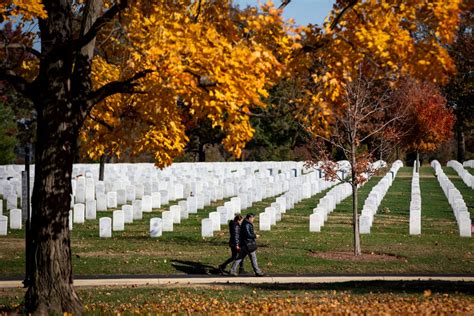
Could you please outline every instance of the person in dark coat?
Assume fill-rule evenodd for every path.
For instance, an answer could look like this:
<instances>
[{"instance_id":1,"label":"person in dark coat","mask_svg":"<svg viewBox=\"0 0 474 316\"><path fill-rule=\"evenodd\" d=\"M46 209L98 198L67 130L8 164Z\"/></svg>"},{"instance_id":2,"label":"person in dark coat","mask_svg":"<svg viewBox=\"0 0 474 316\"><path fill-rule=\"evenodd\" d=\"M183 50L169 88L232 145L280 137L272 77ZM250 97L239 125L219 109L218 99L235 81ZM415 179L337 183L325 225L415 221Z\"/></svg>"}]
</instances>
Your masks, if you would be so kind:
<instances>
[{"instance_id":1,"label":"person in dark coat","mask_svg":"<svg viewBox=\"0 0 474 316\"><path fill-rule=\"evenodd\" d=\"M241 225L243 218L239 213L234 219L229 221L229 232L230 236L229 241L229 246L231 250L231 257L229 258L223 263L219 266L219 270L222 275L225 269L228 264L236 260L238 256L238 254L241 250L240 243L240 239ZM239 267L239 273L241 274L245 273L243 262L242 260Z\"/></svg>"},{"instance_id":2,"label":"person in dark coat","mask_svg":"<svg viewBox=\"0 0 474 316\"><path fill-rule=\"evenodd\" d=\"M257 236L254 231L253 222L256 215L249 213L246 217L241 226L240 237L240 241L241 249L237 258L234 262L230 271L230 275L237 276L236 270L238 265L240 264L247 255L250 257L251 263L256 276L264 276L265 274L259 269L257 260L256 251L257 247L256 240Z\"/></svg>"}]
</instances>

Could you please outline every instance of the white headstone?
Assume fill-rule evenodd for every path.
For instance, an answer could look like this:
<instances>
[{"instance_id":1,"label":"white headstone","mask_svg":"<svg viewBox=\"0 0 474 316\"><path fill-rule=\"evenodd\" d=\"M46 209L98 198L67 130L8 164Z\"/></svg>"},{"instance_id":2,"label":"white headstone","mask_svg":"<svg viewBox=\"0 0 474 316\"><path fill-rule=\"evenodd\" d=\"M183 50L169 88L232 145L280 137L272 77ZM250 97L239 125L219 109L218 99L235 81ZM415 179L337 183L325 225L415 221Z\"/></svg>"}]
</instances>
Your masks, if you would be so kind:
<instances>
[{"instance_id":1,"label":"white headstone","mask_svg":"<svg viewBox=\"0 0 474 316\"><path fill-rule=\"evenodd\" d=\"M72 231L73 227L73 211L71 210L69 211L68 222L69 226L69 230Z\"/></svg>"},{"instance_id":2,"label":"white headstone","mask_svg":"<svg viewBox=\"0 0 474 316\"><path fill-rule=\"evenodd\" d=\"M271 214L266 212L262 213L260 213L259 218L259 230L264 231L270 231L271 229Z\"/></svg>"},{"instance_id":3,"label":"white headstone","mask_svg":"<svg viewBox=\"0 0 474 316\"><path fill-rule=\"evenodd\" d=\"M145 212L152 212L152 197L149 195L143 195L142 200L142 211Z\"/></svg>"},{"instance_id":4,"label":"white headstone","mask_svg":"<svg viewBox=\"0 0 474 316\"><path fill-rule=\"evenodd\" d=\"M112 219L108 217L103 217L99 219L99 237L102 238L108 238L112 237Z\"/></svg>"},{"instance_id":5,"label":"white headstone","mask_svg":"<svg viewBox=\"0 0 474 316\"><path fill-rule=\"evenodd\" d=\"M108 192L107 195L107 208L117 208L117 192Z\"/></svg>"},{"instance_id":6,"label":"white headstone","mask_svg":"<svg viewBox=\"0 0 474 316\"><path fill-rule=\"evenodd\" d=\"M173 231L173 213L170 211L164 211L162 214L162 227L163 232L169 231Z\"/></svg>"},{"instance_id":7,"label":"white headstone","mask_svg":"<svg viewBox=\"0 0 474 316\"><path fill-rule=\"evenodd\" d=\"M197 198L195 196L191 196L187 198L187 204L188 212L189 214L193 214L197 213Z\"/></svg>"},{"instance_id":8,"label":"white headstone","mask_svg":"<svg viewBox=\"0 0 474 316\"><path fill-rule=\"evenodd\" d=\"M135 185L135 196L136 194L135 198L138 199L142 199L142 198L144 194L144 185L140 183L139 183Z\"/></svg>"},{"instance_id":9,"label":"white headstone","mask_svg":"<svg viewBox=\"0 0 474 316\"><path fill-rule=\"evenodd\" d=\"M74 211L73 215L74 219L74 223L84 223L85 213L85 205L80 203L74 205Z\"/></svg>"},{"instance_id":10,"label":"white headstone","mask_svg":"<svg viewBox=\"0 0 474 316\"><path fill-rule=\"evenodd\" d=\"M231 201L234 205L234 209L236 214L241 213L241 198L239 197L233 197L232 196Z\"/></svg>"},{"instance_id":11,"label":"white headstone","mask_svg":"<svg viewBox=\"0 0 474 316\"><path fill-rule=\"evenodd\" d=\"M19 209L14 209L10 210L10 229L21 229L22 227L22 217L21 210Z\"/></svg>"},{"instance_id":12,"label":"white headstone","mask_svg":"<svg viewBox=\"0 0 474 316\"><path fill-rule=\"evenodd\" d=\"M86 202L86 219L96 219L96 218L97 200L89 200L87 201Z\"/></svg>"},{"instance_id":13,"label":"white headstone","mask_svg":"<svg viewBox=\"0 0 474 316\"><path fill-rule=\"evenodd\" d=\"M227 222L227 208L224 206L218 206L216 211L220 214L220 223L221 225L225 225Z\"/></svg>"},{"instance_id":14,"label":"white headstone","mask_svg":"<svg viewBox=\"0 0 474 316\"><path fill-rule=\"evenodd\" d=\"M97 194L96 197L97 198L96 209L98 211L106 211L107 209L107 198L105 194Z\"/></svg>"},{"instance_id":15,"label":"white headstone","mask_svg":"<svg viewBox=\"0 0 474 316\"><path fill-rule=\"evenodd\" d=\"M183 199L184 197L184 186L182 184L178 183L174 185L175 200L176 199Z\"/></svg>"},{"instance_id":16,"label":"white headstone","mask_svg":"<svg viewBox=\"0 0 474 316\"><path fill-rule=\"evenodd\" d=\"M420 235L421 233L421 211L417 210L411 210L410 212L409 225L409 234L412 235Z\"/></svg>"},{"instance_id":17,"label":"white headstone","mask_svg":"<svg viewBox=\"0 0 474 316\"><path fill-rule=\"evenodd\" d=\"M133 223L133 206L131 205L122 205L122 209L124 213L124 222L127 223Z\"/></svg>"},{"instance_id":18,"label":"white headstone","mask_svg":"<svg viewBox=\"0 0 474 316\"><path fill-rule=\"evenodd\" d=\"M204 237L213 237L213 223L212 219L208 218L206 218L201 220L201 236Z\"/></svg>"},{"instance_id":19,"label":"white headstone","mask_svg":"<svg viewBox=\"0 0 474 316\"><path fill-rule=\"evenodd\" d=\"M162 220L161 218L151 218L150 221L150 237L158 237L162 236L163 227Z\"/></svg>"},{"instance_id":20,"label":"white headstone","mask_svg":"<svg viewBox=\"0 0 474 316\"><path fill-rule=\"evenodd\" d=\"M86 178L85 193L85 201L95 200L95 186L94 179L92 178Z\"/></svg>"},{"instance_id":21,"label":"white headstone","mask_svg":"<svg viewBox=\"0 0 474 316\"><path fill-rule=\"evenodd\" d=\"M124 211L120 210L117 210L113 212L113 230L116 231L123 231L124 229L124 224L125 220L124 215Z\"/></svg>"},{"instance_id":22,"label":"white headstone","mask_svg":"<svg viewBox=\"0 0 474 316\"><path fill-rule=\"evenodd\" d=\"M151 197L152 195L152 208L154 209L161 208L161 194L158 192L152 192Z\"/></svg>"},{"instance_id":23,"label":"white headstone","mask_svg":"<svg viewBox=\"0 0 474 316\"><path fill-rule=\"evenodd\" d=\"M212 221L212 227L214 231L219 231L220 229L220 214L217 212L210 212L209 215L209 217Z\"/></svg>"},{"instance_id":24,"label":"white headstone","mask_svg":"<svg viewBox=\"0 0 474 316\"><path fill-rule=\"evenodd\" d=\"M161 205L164 205L169 204L169 195L167 190L160 190L159 192L161 196Z\"/></svg>"},{"instance_id":25,"label":"white headstone","mask_svg":"<svg viewBox=\"0 0 474 316\"><path fill-rule=\"evenodd\" d=\"M319 232L321 231L321 227L324 219L324 217L320 212L316 212L316 213L311 214L309 220L310 218L310 232Z\"/></svg>"},{"instance_id":26,"label":"white headstone","mask_svg":"<svg viewBox=\"0 0 474 316\"><path fill-rule=\"evenodd\" d=\"M360 234L370 234L371 223L371 219L370 216L366 215L362 215L359 219L359 226Z\"/></svg>"},{"instance_id":27,"label":"white headstone","mask_svg":"<svg viewBox=\"0 0 474 316\"><path fill-rule=\"evenodd\" d=\"M127 185L126 188L127 201L132 201L136 199L136 190L134 185Z\"/></svg>"},{"instance_id":28,"label":"white headstone","mask_svg":"<svg viewBox=\"0 0 474 316\"><path fill-rule=\"evenodd\" d=\"M7 235L8 227L8 217L3 215L0 215L0 236L5 236Z\"/></svg>"},{"instance_id":29,"label":"white headstone","mask_svg":"<svg viewBox=\"0 0 474 316\"><path fill-rule=\"evenodd\" d=\"M7 196L7 210L16 209L18 206L18 198L16 194L10 194L8 195Z\"/></svg>"},{"instance_id":30,"label":"white headstone","mask_svg":"<svg viewBox=\"0 0 474 316\"><path fill-rule=\"evenodd\" d=\"M142 209L142 200L134 200L132 201L133 215L133 219L136 220L140 220L143 218Z\"/></svg>"},{"instance_id":31,"label":"white headstone","mask_svg":"<svg viewBox=\"0 0 474 316\"><path fill-rule=\"evenodd\" d=\"M126 204L127 202L127 191L124 189L119 189L115 192L117 192L117 204L122 205Z\"/></svg>"},{"instance_id":32,"label":"white headstone","mask_svg":"<svg viewBox=\"0 0 474 316\"><path fill-rule=\"evenodd\" d=\"M181 215L181 219L187 219L188 217L187 202L186 200L182 200L178 202L179 208L180 206Z\"/></svg>"},{"instance_id":33,"label":"white headstone","mask_svg":"<svg viewBox=\"0 0 474 316\"><path fill-rule=\"evenodd\" d=\"M173 224L179 224L181 221L181 207L178 205L172 205L170 208L170 212L172 212L173 216Z\"/></svg>"}]
</instances>

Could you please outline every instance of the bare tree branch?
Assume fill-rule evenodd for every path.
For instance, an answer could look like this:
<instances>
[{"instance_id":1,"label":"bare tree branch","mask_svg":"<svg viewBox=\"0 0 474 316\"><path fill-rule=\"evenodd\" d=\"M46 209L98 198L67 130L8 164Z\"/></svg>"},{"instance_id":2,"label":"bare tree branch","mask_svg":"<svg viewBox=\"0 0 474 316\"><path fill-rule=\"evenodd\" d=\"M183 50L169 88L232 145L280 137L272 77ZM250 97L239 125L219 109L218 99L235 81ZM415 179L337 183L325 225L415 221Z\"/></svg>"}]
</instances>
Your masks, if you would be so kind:
<instances>
[{"instance_id":1,"label":"bare tree branch","mask_svg":"<svg viewBox=\"0 0 474 316\"><path fill-rule=\"evenodd\" d=\"M283 9L293 0L282 0L282 2L279 7L279 9Z\"/></svg>"}]
</instances>

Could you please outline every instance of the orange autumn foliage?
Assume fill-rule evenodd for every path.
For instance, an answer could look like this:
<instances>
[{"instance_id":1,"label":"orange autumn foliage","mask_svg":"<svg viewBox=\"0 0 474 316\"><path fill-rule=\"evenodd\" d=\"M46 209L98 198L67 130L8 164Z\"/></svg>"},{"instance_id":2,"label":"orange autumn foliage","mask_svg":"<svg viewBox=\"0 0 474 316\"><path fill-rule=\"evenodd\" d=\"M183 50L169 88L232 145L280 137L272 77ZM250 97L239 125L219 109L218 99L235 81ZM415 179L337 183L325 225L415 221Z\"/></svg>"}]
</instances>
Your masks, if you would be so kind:
<instances>
[{"instance_id":1,"label":"orange autumn foliage","mask_svg":"<svg viewBox=\"0 0 474 316\"><path fill-rule=\"evenodd\" d=\"M447 107L446 100L442 95L438 87L431 83L425 82L419 82L412 79L408 79L403 82L397 93L398 104L408 108L408 114L403 125L398 127L405 132L401 142L409 149L426 152L435 150L444 142L450 139L453 135L453 128L455 121L455 117L451 108Z\"/></svg>"}]
</instances>

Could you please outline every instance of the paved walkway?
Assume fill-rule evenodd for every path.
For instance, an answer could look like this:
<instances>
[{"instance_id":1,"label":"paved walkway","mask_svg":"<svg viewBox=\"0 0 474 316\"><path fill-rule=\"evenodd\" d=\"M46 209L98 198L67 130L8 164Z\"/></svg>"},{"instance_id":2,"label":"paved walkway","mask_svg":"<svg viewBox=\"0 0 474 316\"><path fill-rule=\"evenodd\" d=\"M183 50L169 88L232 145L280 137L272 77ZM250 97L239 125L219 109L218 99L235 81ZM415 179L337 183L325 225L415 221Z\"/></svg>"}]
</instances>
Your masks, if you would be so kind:
<instances>
[{"instance_id":1,"label":"paved walkway","mask_svg":"<svg viewBox=\"0 0 474 316\"><path fill-rule=\"evenodd\" d=\"M192 275L172 275L168 276L164 275L155 276L151 275L140 275L136 276L128 275L115 275L107 276L104 275L100 276L76 276L74 282L74 286L81 287L118 286L136 285L134 286L181 285L204 284L210 285L225 284L306 284L329 283L351 282L372 281L436 281L459 282L474 282L474 275L271 275L263 277L245 276L234 277L226 276ZM16 288L23 287L22 280L17 279L13 280L0 280L0 288Z\"/></svg>"}]
</instances>

